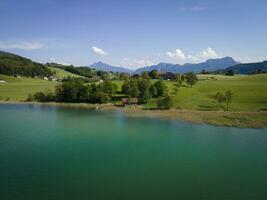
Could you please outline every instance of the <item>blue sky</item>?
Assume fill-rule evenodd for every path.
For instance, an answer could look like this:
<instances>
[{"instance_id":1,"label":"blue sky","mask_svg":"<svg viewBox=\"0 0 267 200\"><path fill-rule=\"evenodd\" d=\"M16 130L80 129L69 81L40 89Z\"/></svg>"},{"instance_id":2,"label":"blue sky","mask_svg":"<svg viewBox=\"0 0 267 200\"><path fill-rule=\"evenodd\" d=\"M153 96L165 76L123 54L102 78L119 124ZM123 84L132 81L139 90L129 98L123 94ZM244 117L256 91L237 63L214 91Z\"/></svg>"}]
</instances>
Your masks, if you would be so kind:
<instances>
[{"instance_id":1,"label":"blue sky","mask_svg":"<svg viewBox=\"0 0 267 200\"><path fill-rule=\"evenodd\" d=\"M261 0L180 0L80 0L0 0L0 50L16 53L40 62L47 62L52 61L77 65L87 65L100 60L114 65L134 68L161 62L181 63L192 62L200 62L210 58L231 56L242 62L247 62L267 60L267 0Z\"/></svg>"}]
</instances>

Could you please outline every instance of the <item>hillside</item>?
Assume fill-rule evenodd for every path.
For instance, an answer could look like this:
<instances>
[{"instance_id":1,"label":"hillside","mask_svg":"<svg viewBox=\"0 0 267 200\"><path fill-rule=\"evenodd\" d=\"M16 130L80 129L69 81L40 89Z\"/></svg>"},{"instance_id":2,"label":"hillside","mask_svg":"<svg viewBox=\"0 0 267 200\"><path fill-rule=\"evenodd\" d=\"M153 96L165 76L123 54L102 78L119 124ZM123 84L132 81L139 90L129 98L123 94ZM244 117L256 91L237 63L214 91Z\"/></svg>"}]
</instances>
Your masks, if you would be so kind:
<instances>
[{"instance_id":1,"label":"hillside","mask_svg":"<svg viewBox=\"0 0 267 200\"><path fill-rule=\"evenodd\" d=\"M93 69L86 67L75 67L71 65L65 65L54 63L46 63L45 65L48 67L53 67L50 69L56 68L54 69L63 70L65 72L67 72L77 76L82 77L92 78L96 76L97 75L97 71L94 69Z\"/></svg>"},{"instance_id":2,"label":"hillside","mask_svg":"<svg viewBox=\"0 0 267 200\"><path fill-rule=\"evenodd\" d=\"M66 71L63 69L55 67L48 67L58 79L62 79L68 77L82 77L82 76Z\"/></svg>"},{"instance_id":3,"label":"hillside","mask_svg":"<svg viewBox=\"0 0 267 200\"><path fill-rule=\"evenodd\" d=\"M7 99L15 101L25 101L30 93L33 94L40 91L54 90L55 86L59 83L58 82L52 81L48 81L41 79L30 78L26 77L18 78L11 76L0 74L0 81L1 79L5 81L4 83L0 83L0 100L7 100Z\"/></svg>"},{"instance_id":4,"label":"hillside","mask_svg":"<svg viewBox=\"0 0 267 200\"><path fill-rule=\"evenodd\" d=\"M34 62L29 59L13 54L6 52L0 51L0 74L13 75L11 76L19 75L29 77L36 77L34 76L42 77L49 76L53 75L51 71L46 67L43 65L39 63Z\"/></svg>"},{"instance_id":5,"label":"hillside","mask_svg":"<svg viewBox=\"0 0 267 200\"><path fill-rule=\"evenodd\" d=\"M235 76L213 75L198 75L199 81L191 88L184 84L180 87L177 87L177 82L171 81L164 81L167 86L168 86L170 95L173 100L173 108L176 109L203 110L220 110L219 106L213 98L217 92L224 92L230 89L233 93L233 101L230 107L231 111L252 111L267 110L267 74L260 74L258 75L239 75ZM40 91L54 90L54 88L59 82L47 81L41 79L27 78L18 78L0 74L0 78L6 82L0 84L0 98L4 100L8 99L18 101L23 101L27 98L29 93L33 94L34 93ZM146 108L155 108L157 99L151 98L147 104L143 106ZM114 81L120 89L124 81ZM152 80L154 83L156 80Z\"/></svg>"},{"instance_id":6,"label":"hillside","mask_svg":"<svg viewBox=\"0 0 267 200\"><path fill-rule=\"evenodd\" d=\"M249 74L258 73L267 72L267 61L262 61L264 62L248 63L240 64L230 67L229 67L225 69L219 70L216 72L222 72L224 73L230 70L232 70L236 73L241 74Z\"/></svg>"},{"instance_id":7,"label":"hillside","mask_svg":"<svg viewBox=\"0 0 267 200\"><path fill-rule=\"evenodd\" d=\"M234 76L214 75L198 75L199 81L191 88L183 84L181 87L177 87L175 82L171 81L165 81L169 88L170 95L172 96L173 102L173 108L181 109L196 110L219 110L218 104L213 98L217 92L224 92L228 90L233 91L233 100L230 106L230 111L252 111L267 110L267 74L259 74L257 75L238 75ZM151 99L149 103L145 106L148 108L156 108L156 99Z\"/></svg>"}]
</instances>

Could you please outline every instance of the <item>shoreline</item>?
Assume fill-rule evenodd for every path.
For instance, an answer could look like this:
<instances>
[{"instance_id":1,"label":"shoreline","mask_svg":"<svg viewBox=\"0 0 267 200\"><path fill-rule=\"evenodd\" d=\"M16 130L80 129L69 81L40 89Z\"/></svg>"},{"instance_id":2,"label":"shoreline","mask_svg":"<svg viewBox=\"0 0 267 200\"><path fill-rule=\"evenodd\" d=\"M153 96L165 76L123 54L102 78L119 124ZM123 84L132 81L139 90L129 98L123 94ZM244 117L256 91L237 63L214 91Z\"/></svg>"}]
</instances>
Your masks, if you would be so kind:
<instances>
[{"instance_id":1,"label":"shoreline","mask_svg":"<svg viewBox=\"0 0 267 200\"><path fill-rule=\"evenodd\" d=\"M144 109L140 106L130 106L124 107L116 106L113 104L98 104L76 103L69 103L47 102L33 102L11 101L0 101L0 104L18 104L31 105L52 106L68 108L88 109L92 109L102 111L122 111L126 116L131 117L141 117L156 118L188 122L198 124L206 124L218 126L234 127L241 128L263 128L267 127L267 111L249 112L234 112L212 111L186 110L179 110L175 109L165 110L148 110Z\"/></svg>"}]
</instances>

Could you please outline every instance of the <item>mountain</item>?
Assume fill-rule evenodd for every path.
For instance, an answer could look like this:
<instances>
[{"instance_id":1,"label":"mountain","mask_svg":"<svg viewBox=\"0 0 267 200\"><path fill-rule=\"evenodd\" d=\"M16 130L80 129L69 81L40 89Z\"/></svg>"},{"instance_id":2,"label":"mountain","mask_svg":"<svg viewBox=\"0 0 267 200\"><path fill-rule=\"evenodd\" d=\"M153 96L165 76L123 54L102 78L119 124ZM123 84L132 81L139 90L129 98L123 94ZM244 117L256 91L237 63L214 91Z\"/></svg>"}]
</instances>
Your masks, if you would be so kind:
<instances>
[{"instance_id":1,"label":"mountain","mask_svg":"<svg viewBox=\"0 0 267 200\"><path fill-rule=\"evenodd\" d=\"M259 72L267 72L267 61L262 61L264 62L249 63L239 64L229 67L225 69L219 70L216 71L224 73L230 70L232 70L236 73L241 74L251 74Z\"/></svg>"},{"instance_id":2,"label":"mountain","mask_svg":"<svg viewBox=\"0 0 267 200\"><path fill-rule=\"evenodd\" d=\"M53 75L53 74L47 67L42 64L35 62L34 62L29 59L10 53L2 51L0 51L0 74L13 75L13 76L18 75L33 77L38 76L43 77L47 76L48 77Z\"/></svg>"},{"instance_id":3,"label":"mountain","mask_svg":"<svg viewBox=\"0 0 267 200\"><path fill-rule=\"evenodd\" d=\"M134 73L138 74L144 71L148 71L157 70L161 72L183 73L190 72L188 71L196 72L200 72L204 69L207 71L214 71L220 69L224 69L237 64L240 64L233 59L234 58L228 57L223 57L225 58L214 59L210 59L204 62L196 64L193 64L187 63L183 65L166 63L159 63L159 64L146 67L137 69Z\"/></svg>"},{"instance_id":4,"label":"mountain","mask_svg":"<svg viewBox=\"0 0 267 200\"><path fill-rule=\"evenodd\" d=\"M118 67L107 64L99 61L99 62L94 63L89 66L91 68L95 68L97 70L111 72L111 71L114 72L128 73L132 73L132 71L128 69L122 67Z\"/></svg>"}]
</instances>

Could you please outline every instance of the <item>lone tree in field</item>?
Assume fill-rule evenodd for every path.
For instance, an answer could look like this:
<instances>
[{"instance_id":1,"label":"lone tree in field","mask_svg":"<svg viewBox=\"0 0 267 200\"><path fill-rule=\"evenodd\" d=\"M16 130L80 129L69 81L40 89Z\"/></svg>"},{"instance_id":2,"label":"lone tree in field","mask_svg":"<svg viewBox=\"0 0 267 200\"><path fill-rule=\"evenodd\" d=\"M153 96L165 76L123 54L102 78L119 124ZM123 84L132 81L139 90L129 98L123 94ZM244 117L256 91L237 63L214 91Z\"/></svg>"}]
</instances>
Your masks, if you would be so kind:
<instances>
[{"instance_id":1,"label":"lone tree in field","mask_svg":"<svg viewBox=\"0 0 267 200\"><path fill-rule=\"evenodd\" d=\"M218 103L221 109L222 108L225 112L225 107L223 105L224 100L225 102L225 98L223 94L219 92L217 92L215 96L215 98Z\"/></svg>"},{"instance_id":2,"label":"lone tree in field","mask_svg":"<svg viewBox=\"0 0 267 200\"><path fill-rule=\"evenodd\" d=\"M223 94L219 92L216 93L215 98L220 106L224 111L228 111L229 109L229 105L232 101L233 93L231 91L227 91L227 92L224 93L226 94ZM225 102L225 106L224 104Z\"/></svg>"},{"instance_id":3,"label":"lone tree in field","mask_svg":"<svg viewBox=\"0 0 267 200\"><path fill-rule=\"evenodd\" d=\"M186 83L190 85L191 89L193 85L197 82L197 78L196 74L193 73L193 72L189 72L185 75Z\"/></svg>"},{"instance_id":4,"label":"lone tree in field","mask_svg":"<svg viewBox=\"0 0 267 200\"><path fill-rule=\"evenodd\" d=\"M225 94L226 108L227 112L229 109L229 105L232 101L233 93L231 91L227 91Z\"/></svg>"}]
</instances>

